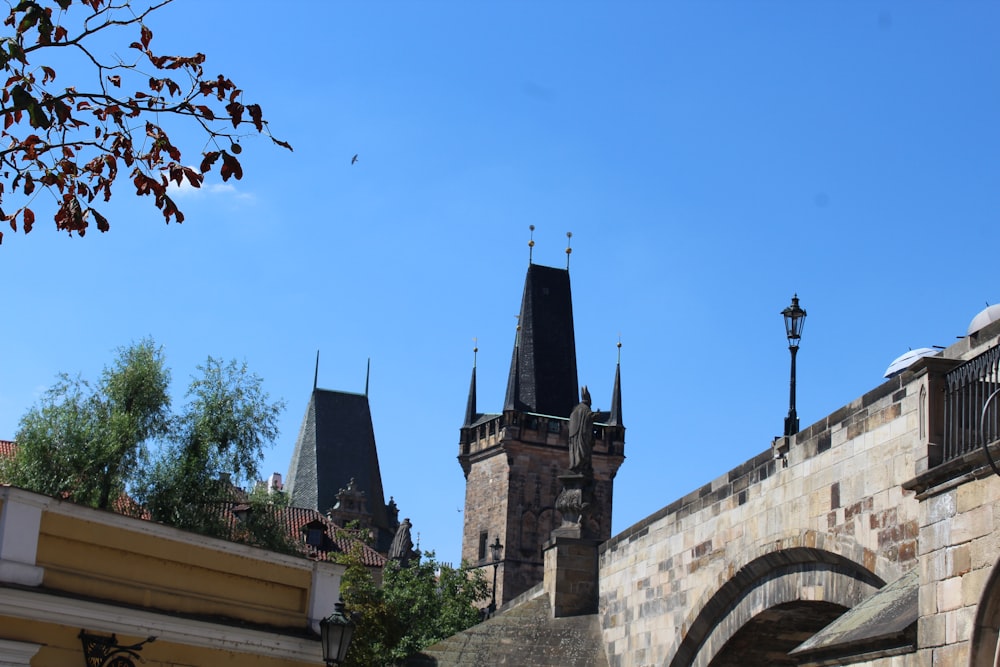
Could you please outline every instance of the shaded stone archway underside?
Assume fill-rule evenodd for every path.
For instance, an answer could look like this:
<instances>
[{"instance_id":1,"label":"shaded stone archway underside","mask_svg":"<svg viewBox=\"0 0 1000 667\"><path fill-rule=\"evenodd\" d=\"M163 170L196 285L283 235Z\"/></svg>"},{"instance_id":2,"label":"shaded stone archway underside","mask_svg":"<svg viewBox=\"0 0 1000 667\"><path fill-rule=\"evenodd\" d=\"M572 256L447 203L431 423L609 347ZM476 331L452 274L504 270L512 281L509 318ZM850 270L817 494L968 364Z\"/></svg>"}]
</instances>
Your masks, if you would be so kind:
<instances>
[{"instance_id":1,"label":"shaded stone archway underside","mask_svg":"<svg viewBox=\"0 0 1000 667\"><path fill-rule=\"evenodd\" d=\"M783 664L765 661L754 663L745 658L737 662L715 663L728 649L731 640L736 639L744 628L769 626L765 614L774 609L772 616L792 624L794 631L785 636L774 631L775 646L767 646L758 638L759 651L785 654L838 616L835 607L841 612L852 607L884 585L882 580L864 567L840 555L820 549L797 547L765 554L748 563L704 602L688 624L688 630L668 667L706 667L727 664ZM811 628L812 632L792 646L791 641ZM799 625L792 618L796 610L804 615Z\"/></svg>"},{"instance_id":2,"label":"shaded stone archway underside","mask_svg":"<svg viewBox=\"0 0 1000 667\"><path fill-rule=\"evenodd\" d=\"M845 611L844 607L832 603L799 601L779 605L760 613L734 635L710 663L710 667L748 667L791 666L800 664L797 659L790 657L788 653L833 621Z\"/></svg>"}]
</instances>

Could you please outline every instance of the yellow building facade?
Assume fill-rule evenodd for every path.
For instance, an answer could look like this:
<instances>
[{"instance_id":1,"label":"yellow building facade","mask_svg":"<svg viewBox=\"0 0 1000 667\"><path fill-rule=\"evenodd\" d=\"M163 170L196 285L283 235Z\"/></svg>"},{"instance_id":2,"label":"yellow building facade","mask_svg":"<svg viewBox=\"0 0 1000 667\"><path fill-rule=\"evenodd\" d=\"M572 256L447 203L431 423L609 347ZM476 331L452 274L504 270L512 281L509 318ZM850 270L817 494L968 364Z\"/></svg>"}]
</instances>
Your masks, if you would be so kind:
<instances>
[{"instance_id":1,"label":"yellow building facade","mask_svg":"<svg viewBox=\"0 0 1000 667\"><path fill-rule=\"evenodd\" d=\"M119 663L86 660L80 633L109 638L114 633L119 646L133 646L155 637L134 651L148 667L288 666L323 665L319 636L319 621L334 610L344 566L285 555L187 532L153 522L89 508L12 487L0 486L0 666L79 667Z\"/></svg>"}]
</instances>

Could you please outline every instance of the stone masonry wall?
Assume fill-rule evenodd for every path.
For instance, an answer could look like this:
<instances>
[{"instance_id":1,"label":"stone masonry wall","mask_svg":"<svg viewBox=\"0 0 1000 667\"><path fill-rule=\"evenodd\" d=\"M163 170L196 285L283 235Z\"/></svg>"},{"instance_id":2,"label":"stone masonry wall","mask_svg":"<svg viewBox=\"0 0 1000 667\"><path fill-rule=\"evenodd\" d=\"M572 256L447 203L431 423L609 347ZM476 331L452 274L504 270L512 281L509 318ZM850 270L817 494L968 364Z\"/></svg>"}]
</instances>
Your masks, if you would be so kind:
<instances>
[{"instance_id":1,"label":"stone masonry wall","mask_svg":"<svg viewBox=\"0 0 1000 667\"><path fill-rule=\"evenodd\" d=\"M973 629L977 607L983 599L987 583L1000 555L1000 479L989 470L980 468L978 474L963 477L922 492L919 560L921 585L919 593L920 616L918 627L919 665L969 665ZM994 641L992 645L979 647L980 654L987 654L990 666L996 646Z\"/></svg>"},{"instance_id":2,"label":"stone masonry wall","mask_svg":"<svg viewBox=\"0 0 1000 667\"><path fill-rule=\"evenodd\" d=\"M499 536L502 544L508 544L504 533L507 511L507 497L506 488L509 475L509 468L506 456L500 454L478 462L471 469L467 478L464 517L464 530L462 560L473 566L487 566L487 579L493 577L489 548L485 552L485 558L481 560L479 552L479 537L484 531L487 535L487 545ZM502 600L504 573L502 565L497 578L497 599Z\"/></svg>"},{"instance_id":3,"label":"stone masonry wall","mask_svg":"<svg viewBox=\"0 0 1000 667\"><path fill-rule=\"evenodd\" d=\"M913 492L903 490L900 484L914 474L916 458L925 456L926 442L919 437L920 397L926 377L908 373L884 384L792 438L787 449L781 443L622 532L603 546L600 559L600 612L611 667L633 667L668 664L710 598L744 566L768 554L790 550L818 554L831 553L854 562L888 583L916 565L920 508ZM823 586L801 592L802 599L825 600Z\"/></svg>"}]
</instances>

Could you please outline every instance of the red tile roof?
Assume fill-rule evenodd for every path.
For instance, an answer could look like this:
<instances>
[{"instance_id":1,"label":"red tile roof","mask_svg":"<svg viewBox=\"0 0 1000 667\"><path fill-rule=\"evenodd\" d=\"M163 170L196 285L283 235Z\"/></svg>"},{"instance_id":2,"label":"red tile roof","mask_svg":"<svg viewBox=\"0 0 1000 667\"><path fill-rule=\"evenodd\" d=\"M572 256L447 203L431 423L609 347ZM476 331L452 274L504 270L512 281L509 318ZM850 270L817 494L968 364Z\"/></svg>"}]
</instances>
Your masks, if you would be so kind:
<instances>
[{"instance_id":1,"label":"red tile roof","mask_svg":"<svg viewBox=\"0 0 1000 667\"><path fill-rule=\"evenodd\" d=\"M0 456L7 457L12 457L16 449L16 443L12 441L6 440L0 440Z\"/></svg>"}]
</instances>

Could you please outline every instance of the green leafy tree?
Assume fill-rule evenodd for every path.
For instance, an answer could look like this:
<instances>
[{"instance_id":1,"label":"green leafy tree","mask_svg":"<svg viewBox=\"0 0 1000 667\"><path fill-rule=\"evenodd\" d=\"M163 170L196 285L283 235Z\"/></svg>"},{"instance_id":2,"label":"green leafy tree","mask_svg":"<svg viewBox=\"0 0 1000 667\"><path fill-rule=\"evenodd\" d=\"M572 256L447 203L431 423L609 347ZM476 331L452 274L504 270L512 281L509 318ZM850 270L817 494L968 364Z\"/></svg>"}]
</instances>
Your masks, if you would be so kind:
<instances>
[{"instance_id":1,"label":"green leafy tree","mask_svg":"<svg viewBox=\"0 0 1000 667\"><path fill-rule=\"evenodd\" d=\"M243 496L240 487L256 484L264 448L275 440L278 434L277 422L284 405L282 401L272 401L262 387L262 379L248 370L246 364L228 363L209 357L204 365L197 368L202 374L193 379L188 391L189 402L181 414L173 420L170 440L136 485L136 500L152 514L152 518L181 528L228 538L233 530L224 508L252 500ZM264 527L264 517L258 516L254 520ZM267 509L262 503L256 501L258 511Z\"/></svg>"},{"instance_id":2,"label":"green leafy tree","mask_svg":"<svg viewBox=\"0 0 1000 667\"><path fill-rule=\"evenodd\" d=\"M205 76L205 54L167 55L154 51L149 16L174 0L22 0L8 3L7 34L0 34L0 66L5 82L0 93L0 116L3 120L0 179L0 205L13 212L0 214L16 232L19 220L25 233L32 231L40 192L49 193L56 229L83 236L92 222L102 233L109 230L109 221L92 204L97 199L109 201L120 170L134 187L136 195L150 197L167 222L185 220L170 195L170 184L198 187L217 162L222 180L242 178L240 139L253 131L270 136L260 105L243 100L243 91L225 75ZM205 140L197 168L183 161L181 150L168 134L178 128L192 129ZM54 66L69 62L85 74L67 82L60 78ZM127 56L104 55L109 43L119 38ZM131 38L116 36L116 32L133 30ZM273 142L290 149L289 144L271 137Z\"/></svg>"},{"instance_id":3,"label":"green leafy tree","mask_svg":"<svg viewBox=\"0 0 1000 667\"><path fill-rule=\"evenodd\" d=\"M147 443L167 433L170 401L167 389L170 379L161 350L151 339L120 349L116 361L104 370L97 386L93 387L85 380L64 375L45 394L39 406L30 409L21 420L16 439L18 446L14 457L0 462L0 474L8 483L50 495L59 495L76 502L108 510L121 497L133 474L147 458Z\"/></svg>"},{"instance_id":4,"label":"green leafy tree","mask_svg":"<svg viewBox=\"0 0 1000 667\"><path fill-rule=\"evenodd\" d=\"M119 350L116 360L104 370L96 388L83 379L64 375L21 420L14 457L0 460L0 480L23 488L100 508L148 515L155 520L189 530L294 554L298 549L279 518L287 502L282 495L259 490L246 494L239 485L255 486L264 449L278 436L277 420L285 404L271 400L262 387L262 380L243 364L208 358L190 384L187 405L179 415L170 415L169 375L161 348L148 339Z\"/></svg>"},{"instance_id":5,"label":"green leafy tree","mask_svg":"<svg viewBox=\"0 0 1000 667\"><path fill-rule=\"evenodd\" d=\"M405 568L395 561L390 561L382 571L382 586L378 584L370 569L363 565L357 550L342 555L341 562L348 567L342 580L341 592L347 608L356 614L357 626L347 658L347 665L357 667L386 667L397 664L428 646L476 624L481 618L476 603L488 597L488 586L481 571L463 566L457 569L438 562L432 552L424 552L422 558L412 560Z\"/></svg>"}]
</instances>

